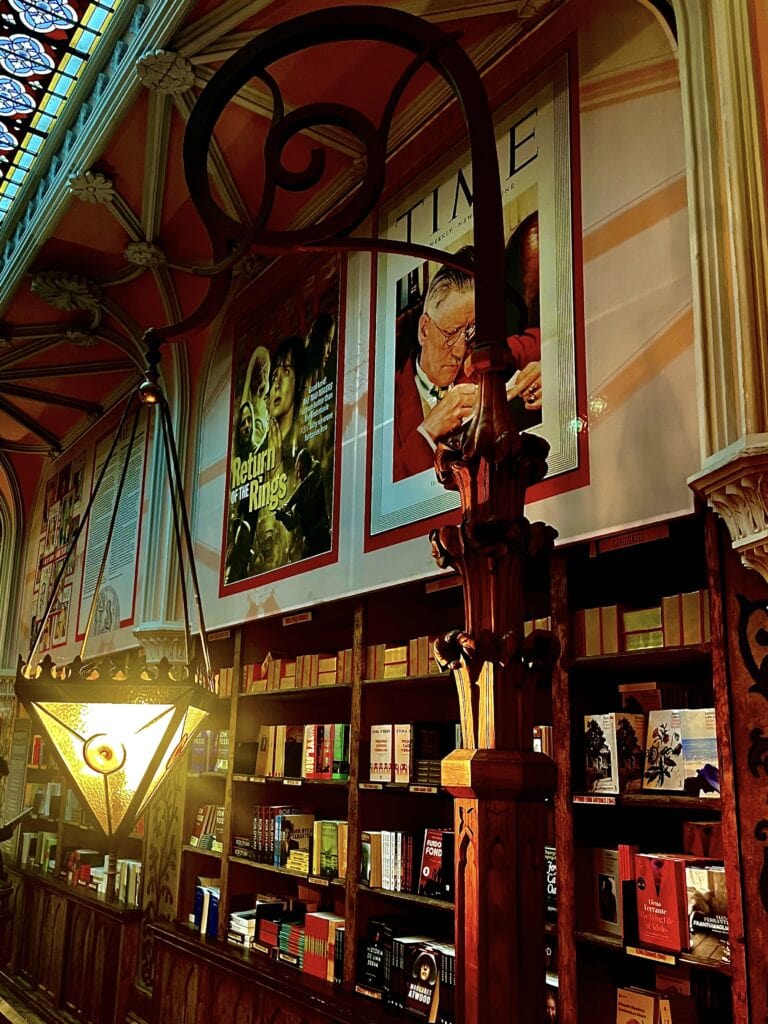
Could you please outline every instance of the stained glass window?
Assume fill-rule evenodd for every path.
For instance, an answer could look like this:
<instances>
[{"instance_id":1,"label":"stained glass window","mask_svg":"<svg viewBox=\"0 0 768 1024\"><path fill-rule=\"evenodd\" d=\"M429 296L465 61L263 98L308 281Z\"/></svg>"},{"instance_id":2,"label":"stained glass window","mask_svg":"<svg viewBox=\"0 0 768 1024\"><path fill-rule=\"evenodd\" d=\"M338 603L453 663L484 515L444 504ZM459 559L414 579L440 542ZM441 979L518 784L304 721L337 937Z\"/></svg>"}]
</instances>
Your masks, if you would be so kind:
<instances>
[{"instance_id":1,"label":"stained glass window","mask_svg":"<svg viewBox=\"0 0 768 1024\"><path fill-rule=\"evenodd\" d=\"M121 0L0 0L0 221L4 218L38 155L44 146L78 78L95 49Z\"/></svg>"}]
</instances>

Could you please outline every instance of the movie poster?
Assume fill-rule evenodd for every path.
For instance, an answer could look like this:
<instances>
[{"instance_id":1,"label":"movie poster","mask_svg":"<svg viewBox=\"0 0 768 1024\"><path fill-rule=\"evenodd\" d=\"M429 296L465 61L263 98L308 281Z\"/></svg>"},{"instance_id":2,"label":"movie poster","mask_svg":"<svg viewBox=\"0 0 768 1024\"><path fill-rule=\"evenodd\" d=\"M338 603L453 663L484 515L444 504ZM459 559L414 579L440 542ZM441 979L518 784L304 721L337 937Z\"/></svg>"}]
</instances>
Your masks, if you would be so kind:
<instances>
[{"instance_id":1,"label":"movie poster","mask_svg":"<svg viewBox=\"0 0 768 1024\"><path fill-rule=\"evenodd\" d=\"M506 324L509 346L518 369L506 385L510 408L518 427L544 436L550 445L548 494L584 483L586 447L578 438L577 339L574 316L568 67L564 57L501 112L496 119L506 250L507 297ZM402 528L456 508L459 498L439 485L433 469L436 439L472 419L478 387L463 375L464 360L474 335L474 285L472 275L435 263L389 254L378 257L375 342L372 354L372 426L369 539L373 547L403 539ZM382 235L473 256L473 179L470 158L465 152L437 175L421 181L382 213L379 224Z\"/></svg>"},{"instance_id":2,"label":"movie poster","mask_svg":"<svg viewBox=\"0 0 768 1024\"><path fill-rule=\"evenodd\" d=\"M83 480L86 454L82 453L68 462L50 477L46 483L34 576L31 635L34 639L51 595L51 591L59 575L72 539L79 525L83 509ZM39 650L43 651L66 644L69 628L69 613L72 575L74 570L75 554L73 553L66 565L63 578L46 623Z\"/></svg>"},{"instance_id":3,"label":"movie poster","mask_svg":"<svg viewBox=\"0 0 768 1024\"><path fill-rule=\"evenodd\" d=\"M338 410L340 287L338 264L335 260L307 276L299 288L285 300L243 317L233 325L233 370L230 430L227 513L222 592L249 588L254 578L268 574L285 575L330 561L334 547L334 504L337 487L337 414Z\"/></svg>"}]
</instances>

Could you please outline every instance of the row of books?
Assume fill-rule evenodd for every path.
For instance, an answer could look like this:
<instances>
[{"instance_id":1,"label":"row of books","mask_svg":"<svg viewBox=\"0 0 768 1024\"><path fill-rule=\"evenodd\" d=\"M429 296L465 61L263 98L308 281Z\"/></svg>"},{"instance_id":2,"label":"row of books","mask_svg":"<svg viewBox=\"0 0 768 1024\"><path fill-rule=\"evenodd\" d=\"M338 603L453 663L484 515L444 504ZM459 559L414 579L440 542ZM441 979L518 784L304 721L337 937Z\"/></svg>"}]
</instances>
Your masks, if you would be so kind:
<instances>
[{"instance_id":1,"label":"row of books","mask_svg":"<svg viewBox=\"0 0 768 1024\"><path fill-rule=\"evenodd\" d=\"M433 655L434 636L421 636L402 643L390 644L385 643L368 645L366 649L365 678L372 680L418 677L440 673L440 669Z\"/></svg>"},{"instance_id":2,"label":"row of books","mask_svg":"<svg viewBox=\"0 0 768 1024\"><path fill-rule=\"evenodd\" d=\"M352 680L352 647L333 652L318 652L290 657L282 652L269 651L262 660L244 664L240 689L243 694L350 684ZM433 654L434 636L423 635L400 643L385 643L368 645L365 652L364 676L370 680L426 676L432 674L439 674L441 670ZM217 677L217 691L221 697L232 693L234 669L219 669ZM548 618L532 620L525 622L526 635L535 628L549 628L551 622Z\"/></svg>"},{"instance_id":3,"label":"row of books","mask_svg":"<svg viewBox=\"0 0 768 1024\"><path fill-rule=\"evenodd\" d=\"M215 730L207 729L197 733L190 745L188 765L188 770L194 772L219 772L226 773L229 768L229 743L230 737L228 729Z\"/></svg>"},{"instance_id":4,"label":"row of books","mask_svg":"<svg viewBox=\"0 0 768 1024\"><path fill-rule=\"evenodd\" d=\"M709 642L710 636L710 624L708 594L706 589L692 592L662 597L660 605L639 609L625 609L619 605L603 606L576 611L573 616L574 650L576 654L590 656L659 647L675 647Z\"/></svg>"},{"instance_id":5,"label":"row of books","mask_svg":"<svg viewBox=\"0 0 768 1024\"><path fill-rule=\"evenodd\" d=\"M454 834L452 830L427 827L419 843L411 832L371 830L361 832L361 855L360 880L362 884L395 892L415 893L439 899L453 899L454 869Z\"/></svg>"},{"instance_id":6,"label":"row of books","mask_svg":"<svg viewBox=\"0 0 768 1024\"><path fill-rule=\"evenodd\" d=\"M254 808L253 827L251 836L235 835L232 841L233 855L289 870L302 875L333 879L346 877L348 833L348 821L336 819L316 819L314 815L288 805L267 806L259 805Z\"/></svg>"},{"instance_id":7,"label":"row of books","mask_svg":"<svg viewBox=\"0 0 768 1024\"><path fill-rule=\"evenodd\" d=\"M214 691L220 697L231 697L234 692L234 680L235 672L232 666L218 668L214 675Z\"/></svg>"},{"instance_id":8,"label":"row of books","mask_svg":"<svg viewBox=\"0 0 768 1024\"><path fill-rule=\"evenodd\" d=\"M592 885L594 926L597 930L622 937L627 944L676 953L688 951L702 958L727 962L729 958L726 880L723 864L711 858L682 854L641 853L636 846L621 843L617 849L593 848L593 880Z\"/></svg>"},{"instance_id":9,"label":"row of books","mask_svg":"<svg viewBox=\"0 0 768 1024\"><path fill-rule=\"evenodd\" d=\"M371 725L370 739L369 778L371 782L435 785L441 784L441 759L461 745L461 733L459 723L450 722L446 723L423 722L419 723L380 723Z\"/></svg>"},{"instance_id":10,"label":"row of books","mask_svg":"<svg viewBox=\"0 0 768 1024\"><path fill-rule=\"evenodd\" d=\"M28 767L41 768L46 768L51 767L51 761L50 750L42 736L38 734L34 734L31 738L29 749L29 755Z\"/></svg>"},{"instance_id":11,"label":"row of books","mask_svg":"<svg viewBox=\"0 0 768 1024\"><path fill-rule=\"evenodd\" d=\"M189 840L189 845L214 852L223 852L223 841L226 811L223 805L205 803L199 805L196 814Z\"/></svg>"},{"instance_id":12,"label":"row of books","mask_svg":"<svg viewBox=\"0 0 768 1024\"><path fill-rule=\"evenodd\" d=\"M345 921L343 917L331 911L314 909L315 904L269 896L258 896L253 907L230 912L227 936L228 942L247 949L252 949L295 967L310 975L330 982L341 983L343 974Z\"/></svg>"},{"instance_id":13,"label":"row of books","mask_svg":"<svg viewBox=\"0 0 768 1024\"><path fill-rule=\"evenodd\" d=\"M617 989L616 1012L616 1024L697 1024L700 1020L696 1003L690 996L666 993L631 986Z\"/></svg>"},{"instance_id":14,"label":"row of books","mask_svg":"<svg viewBox=\"0 0 768 1024\"><path fill-rule=\"evenodd\" d=\"M25 784L24 799L24 807L34 807L38 817L51 818L58 818L61 811L61 802L62 786L60 782L53 781L41 784L32 782Z\"/></svg>"},{"instance_id":15,"label":"row of books","mask_svg":"<svg viewBox=\"0 0 768 1024\"><path fill-rule=\"evenodd\" d=\"M357 992L380 1001L390 1010L441 1024L452 1024L455 1019L455 950L454 945L421 933L417 923L407 917L386 916L370 918L366 934L359 945Z\"/></svg>"},{"instance_id":16,"label":"row of books","mask_svg":"<svg viewBox=\"0 0 768 1024\"><path fill-rule=\"evenodd\" d=\"M35 867L44 870L54 870L57 852L58 834L50 831L24 831L21 836L19 862L22 867Z\"/></svg>"},{"instance_id":17,"label":"row of books","mask_svg":"<svg viewBox=\"0 0 768 1024\"><path fill-rule=\"evenodd\" d=\"M106 857L103 852L93 849L76 848L68 850L62 862L61 877L71 885L85 888L93 892L105 894L107 890L107 872ZM116 864L115 897L130 907L141 907L141 893L142 865L141 861L127 858L118 858Z\"/></svg>"},{"instance_id":18,"label":"row of books","mask_svg":"<svg viewBox=\"0 0 768 1024\"><path fill-rule=\"evenodd\" d=\"M641 790L717 798L720 794L719 767L714 708L671 708L649 711L647 716L630 712L616 712L584 716L584 744L587 792L611 794Z\"/></svg>"},{"instance_id":19,"label":"row of books","mask_svg":"<svg viewBox=\"0 0 768 1024\"><path fill-rule=\"evenodd\" d=\"M218 934L219 911L221 892L221 879L217 877L211 877L199 876L196 881L192 914L190 922L197 928L202 936L209 938L216 939Z\"/></svg>"},{"instance_id":20,"label":"row of books","mask_svg":"<svg viewBox=\"0 0 768 1024\"><path fill-rule=\"evenodd\" d=\"M243 667L240 691L247 694L350 684L352 679L352 649L348 648L333 652L303 654L292 658L282 652L269 652L261 661L247 663Z\"/></svg>"},{"instance_id":21,"label":"row of books","mask_svg":"<svg viewBox=\"0 0 768 1024\"><path fill-rule=\"evenodd\" d=\"M234 754L234 774L270 778L301 778L309 780L327 780L348 781L349 769L350 727L348 723L314 723L303 725L260 725L257 740L236 742Z\"/></svg>"}]
</instances>

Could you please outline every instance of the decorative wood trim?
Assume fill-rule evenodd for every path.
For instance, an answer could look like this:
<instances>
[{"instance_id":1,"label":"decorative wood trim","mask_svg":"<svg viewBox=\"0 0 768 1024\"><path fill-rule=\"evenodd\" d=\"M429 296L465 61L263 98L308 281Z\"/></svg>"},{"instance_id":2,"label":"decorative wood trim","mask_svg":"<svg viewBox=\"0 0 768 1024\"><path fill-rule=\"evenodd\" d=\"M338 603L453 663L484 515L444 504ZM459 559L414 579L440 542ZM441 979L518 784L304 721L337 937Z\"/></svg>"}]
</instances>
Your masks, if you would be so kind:
<instances>
[{"instance_id":1,"label":"decorative wood trim","mask_svg":"<svg viewBox=\"0 0 768 1024\"><path fill-rule=\"evenodd\" d=\"M749 438L746 446L733 446L729 452L724 452L721 464L697 474L689 479L690 487L722 517L728 529L734 550L740 555L743 564L759 573L768 582L768 436Z\"/></svg>"}]
</instances>

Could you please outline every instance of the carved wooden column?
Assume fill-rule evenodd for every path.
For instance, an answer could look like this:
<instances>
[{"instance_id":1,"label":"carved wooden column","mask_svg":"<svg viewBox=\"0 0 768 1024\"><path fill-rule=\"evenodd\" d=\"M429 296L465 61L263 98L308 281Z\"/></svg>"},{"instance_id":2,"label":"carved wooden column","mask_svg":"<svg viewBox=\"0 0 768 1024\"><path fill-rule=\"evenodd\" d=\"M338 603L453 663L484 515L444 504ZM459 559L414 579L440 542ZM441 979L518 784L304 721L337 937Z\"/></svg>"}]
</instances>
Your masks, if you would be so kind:
<instances>
[{"instance_id":1,"label":"carved wooden column","mask_svg":"<svg viewBox=\"0 0 768 1024\"><path fill-rule=\"evenodd\" d=\"M222 276L251 248L272 252L315 247L395 252L448 264L475 275L475 332L464 368L479 388L471 426L439 446L435 464L442 484L461 493L462 522L431 537L438 564L455 567L464 577L466 628L440 640L438 654L453 666L459 692L464 746L444 763L444 782L456 797L458 1020L460 1024L543 1024L545 1013L544 925L544 799L554 788L554 762L532 751L532 689L541 664L554 657L556 645L548 632L523 640L524 576L531 560L548 553L555 531L524 520L525 489L545 476L547 443L517 433L507 407L505 383L515 367L506 344L506 261L499 172L493 120L482 79L455 37L406 12L378 5L345 6L310 13L265 31L228 59L201 92L189 116L184 143L185 172L191 199L208 232L218 274L205 300L188 320L160 329L165 337L179 337L218 310L227 288ZM473 173L474 266L466 256L394 239L364 237L357 230L376 206L386 182L388 141L395 108L417 72L427 65L449 85L464 111ZM389 90L389 101L375 124L360 109L336 103L312 103L286 114L279 83L271 69L280 59L322 43L354 43L362 39L390 44L412 56ZM266 183L261 207L249 223L239 223L214 200L207 159L218 118L243 85L255 77L267 84L276 109L264 148ZM281 230L268 227L277 190L308 193L320 182L324 163L319 149L301 172L282 165L283 150L294 134L325 124L346 129L366 149L358 184L326 215L301 228Z\"/></svg>"},{"instance_id":2,"label":"carved wooden column","mask_svg":"<svg viewBox=\"0 0 768 1024\"><path fill-rule=\"evenodd\" d=\"M457 568L464 580L465 628L437 641L438 656L452 666L459 694L463 746L443 761L442 783L455 797L456 869L456 952L463 969L459 974L457 1018L465 1024L486 1024L491 1021L537 1024L544 1021L544 891L545 797L554 790L555 770L553 760L532 751L533 693L539 671L557 655L557 645L550 633L537 632L523 639L524 579L532 561L548 555L556 532L542 523L530 524L522 514L526 488L545 476L548 444L535 436L518 435L510 426L500 365L478 355L473 364L480 383L480 412L460 450L440 446L437 457L438 476L446 487L459 490L462 503L462 522L431 534L437 564Z\"/></svg>"},{"instance_id":3,"label":"carved wooden column","mask_svg":"<svg viewBox=\"0 0 768 1024\"><path fill-rule=\"evenodd\" d=\"M768 297L765 286L768 250L765 149L759 142L765 130L759 95L759 72L752 49L753 4L748 0L673 0L680 41L680 70L684 116L691 239L702 467L689 481L694 491L722 517L730 535L733 551L722 551L723 576L711 585L722 590L722 630L727 652L713 652L713 659L724 657L723 673L727 672L727 709L733 748L733 796L738 815L731 837L730 863L738 866L744 900L743 933L734 937L735 1020L763 1024L768 1018L768 959L765 952L768 935L768 791L766 784L768 710L765 650L761 649L768 620L768 424ZM737 985L739 965L746 965L747 985ZM724 807L724 839L730 831Z\"/></svg>"}]
</instances>

